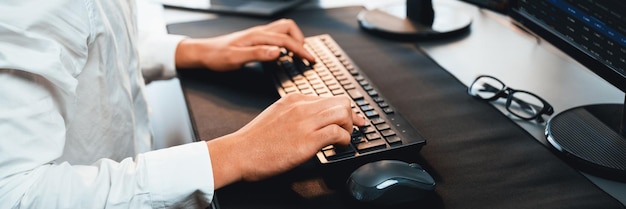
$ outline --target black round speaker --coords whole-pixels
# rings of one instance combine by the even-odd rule
[[[572,108],[558,114],[549,120],[545,132],[547,140],[557,153],[566,161],[575,168],[587,173],[601,177],[626,182],[626,139],[621,135],[623,112],[624,105],[620,104],[598,104]]]

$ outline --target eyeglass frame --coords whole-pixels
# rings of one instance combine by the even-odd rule
[[[533,93],[528,91],[515,89],[510,87],[500,80],[492,76],[488,75],[480,75],[476,77],[476,78],[467,89],[467,93],[473,97],[479,99],[489,101],[494,101],[501,98],[506,98],[505,108],[507,111],[515,116],[524,120],[535,120],[540,123],[546,122],[545,121],[542,116],[544,115],[553,115],[554,111],[553,107],[545,100],[537,95]],[[543,103],[543,108],[539,111],[532,117],[523,117],[519,115],[510,109],[513,99],[518,99],[517,103],[521,104],[520,101],[525,104],[537,106],[526,102],[518,98],[514,98],[512,95],[517,92],[524,93],[531,95],[536,98]],[[498,82],[502,85],[502,88],[495,92],[493,96],[489,98],[484,98],[476,94],[477,95],[472,94],[472,88],[478,80],[485,77],[490,78]]]

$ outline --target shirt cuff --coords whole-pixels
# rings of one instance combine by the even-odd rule
[[[145,158],[147,170],[147,180],[153,207],[158,208],[186,205],[195,205],[207,207],[212,200],[214,192],[214,185],[211,161],[206,142],[200,141],[145,153]]]
[[[163,35],[158,35],[149,37],[141,43],[140,50],[142,69],[146,83],[155,80],[169,79],[176,76],[175,57],[176,49],[180,41],[188,37],[181,35],[165,34]]]

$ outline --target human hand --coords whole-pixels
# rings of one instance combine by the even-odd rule
[[[293,20],[287,19],[281,19],[268,24],[254,27],[237,32],[212,38],[194,39],[185,39],[180,42],[177,48],[175,57],[177,68],[208,68],[217,71],[224,71],[238,69],[246,63],[253,61],[270,61],[278,58],[280,54],[280,48],[283,47],[301,57],[310,61],[314,61],[314,57],[307,52],[303,47],[304,41],[304,37],[301,31]]]
[[[312,157],[322,148],[331,144],[346,145],[350,143],[350,135],[354,126],[363,126],[366,122],[362,116],[356,114],[351,108],[352,100],[345,96],[327,97],[307,96],[299,94],[291,94],[282,98],[270,106],[244,127],[233,133],[207,142],[213,168],[215,187],[216,188],[241,180],[251,181],[260,180],[289,170],[303,163]]]

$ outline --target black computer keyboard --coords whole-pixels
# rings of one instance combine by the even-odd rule
[[[406,151],[413,153],[419,150],[426,141],[410,123],[387,101],[359,68],[328,34],[309,37],[305,38],[305,47],[316,59],[315,65],[286,51],[277,61],[264,63],[263,67],[266,72],[271,73],[276,85],[278,93],[282,96],[289,94],[297,93],[327,97],[339,95],[349,95],[353,100],[353,110],[359,114],[365,115],[369,119],[365,127],[354,128],[352,135],[352,142],[350,146],[327,146],[317,153],[317,157],[322,164],[334,164],[341,162],[360,161],[356,164],[386,158],[393,158]]]

